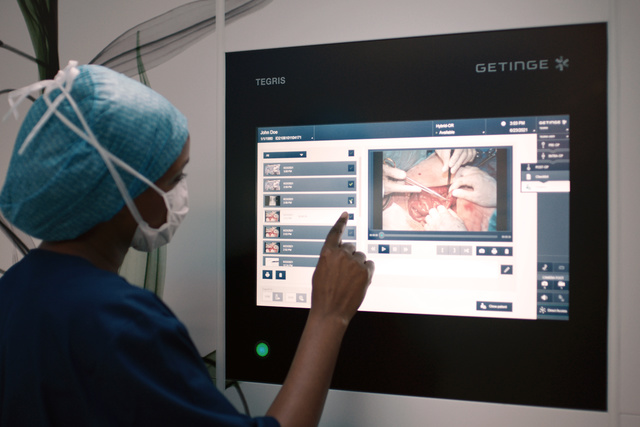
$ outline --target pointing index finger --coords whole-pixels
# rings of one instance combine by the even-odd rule
[[[347,223],[348,219],[348,213],[344,211],[329,232],[324,243],[324,247],[338,247],[341,243],[341,239]]]

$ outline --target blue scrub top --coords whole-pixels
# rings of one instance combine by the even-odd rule
[[[85,259],[41,250],[34,250],[0,278],[0,426],[144,426],[148,425],[189,426],[278,426],[277,420],[267,417],[251,418],[239,413],[214,386],[202,361],[184,326],[156,296],[149,292],[131,285],[118,275],[96,268]]]

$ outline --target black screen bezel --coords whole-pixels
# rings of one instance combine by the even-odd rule
[[[307,310],[256,306],[256,131],[257,127],[549,115],[570,115],[571,124],[570,262],[572,286],[569,321],[519,320],[375,313],[360,312],[353,320],[344,339],[331,388],[357,391],[603,411],[607,409],[608,227],[607,130],[607,28],[603,23],[346,43],[226,53],[226,325],[226,378],[244,381],[280,383],[284,380],[307,316]],[[534,60],[550,57],[549,70],[476,73],[475,64]],[[272,351],[267,358],[257,357],[254,348],[258,341],[267,341]],[[554,69],[554,58],[570,58],[569,67],[561,72]],[[601,203],[593,204],[594,194]]]

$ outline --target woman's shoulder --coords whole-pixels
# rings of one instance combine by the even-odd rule
[[[39,250],[34,250],[9,270],[3,279],[3,290],[15,301],[23,300],[34,310],[42,312],[54,310],[58,313],[67,313],[71,317],[97,319],[102,317],[129,318],[140,313],[172,319],[173,315],[163,302],[152,293],[129,283],[120,275],[96,267],[88,261],[80,257]]]

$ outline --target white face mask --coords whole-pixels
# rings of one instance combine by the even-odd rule
[[[150,252],[169,243],[175,232],[188,212],[188,192],[186,180],[182,179],[173,189],[167,192],[158,192],[163,198],[167,207],[167,220],[163,225],[156,229],[151,227],[144,221],[138,221],[138,227],[136,230],[131,243],[132,248],[145,252]],[[154,190],[158,191],[155,187]]]

